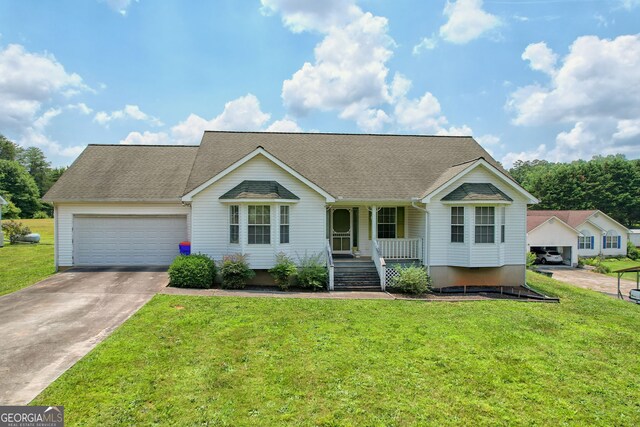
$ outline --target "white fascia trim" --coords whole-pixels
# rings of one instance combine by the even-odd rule
[[[422,203],[429,203],[432,198],[452,183],[461,178],[479,166],[483,166],[492,172],[504,182],[528,199],[528,204],[536,204],[540,201],[519,185],[513,181],[500,171],[482,158],[477,160],[455,176],[421,199]]]
[[[335,198],[318,186],[269,153],[263,147],[258,147],[257,149],[248,154],[225,169],[204,183],[200,185],[182,197],[182,202],[191,202],[194,196],[233,171],[258,155],[262,155],[314,190],[325,198],[327,202],[335,202]]]
[[[506,201],[484,200],[473,200],[471,201],[441,201],[441,203],[448,205],[509,205],[513,203],[512,201]]]
[[[220,203],[231,204],[244,204],[248,203],[257,204],[294,204],[299,202],[299,200],[287,199],[219,199]]]
[[[592,214],[585,222],[589,222],[595,225],[591,222],[591,218],[597,214],[603,215],[605,217],[622,228],[627,231],[627,235],[629,231],[629,229],[612,218],[603,212],[599,210],[598,210]],[[596,228],[597,227],[602,229],[602,228],[596,225]]]
[[[606,232],[608,230],[606,230],[593,222],[589,219],[588,219],[581,223],[579,227],[582,227],[584,224],[589,223],[589,224],[602,232]]]
[[[552,216],[546,220],[533,229],[526,233],[528,235],[533,232],[539,228],[543,225],[550,222],[553,218],[554,219],[560,223],[560,224],[574,232],[579,236],[582,236],[582,233],[578,230],[572,227],[568,224],[556,216]]]

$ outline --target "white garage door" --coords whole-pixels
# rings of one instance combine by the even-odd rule
[[[157,265],[169,265],[179,253],[178,245],[182,241],[187,240],[186,216],[112,216],[108,217],[82,216],[75,216],[73,220],[73,243],[74,265],[79,266],[97,266],[101,265],[118,266]]]

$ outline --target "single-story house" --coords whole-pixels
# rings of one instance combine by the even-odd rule
[[[55,262],[57,267],[116,265],[168,265],[177,254],[179,241],[190,240],[192,253],[204,253],[219,261],[225,254],[245,253],[252,269],[265,270],[273,266],[277,253],[285,252],[294,258],[321,253],[332,273],[344,259],[357,260],[375,270],[378,286],[383,287],[394,273],[393,262],[414,262],[426,265],[436,287],[463,286],[517,286],[525,284],[526,224],[527,205],[538,201],[511,178],[503,168],[472,137],[373,135],[305,133],[231,132],[206,131],[199,146],[89,145],[43,198],[54,205],[55,231]]]
[[[629,239],[633,245],[634,244],[636,247],[640,247],[640,229],[630,229],[629,232]]]
[[[537,247],[546,248],[556,248],[562,254],[566,264],[577,265],[578,257],[611,256],[626,255],[628,229],[604,213],[598,210],[528,210],[527,215],[527,245],[530,250]]]

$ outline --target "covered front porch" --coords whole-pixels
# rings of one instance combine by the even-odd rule
[[[344,264],[344,260],[352,259],[371,262],[375,267],[379,281],[380,288],[384,290],[388,281],[396,274],[394,264],[424,264],[424,248],[425,212],[419,208],[409,205],[385,205],[365,204],[348,206],[337,204],[327,206],[326,224],[327,236],[327,255],[330,272],[330,280],[329,289],[334,290],[334,270]]]

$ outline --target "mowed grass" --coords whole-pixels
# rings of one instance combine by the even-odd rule
[[[617,277],[617,273],[613,273],[613,271],[627,268],[632,267],[640,266],[640,261],[637,261],[626,258],[622,260],[612,258],[603,260],[602,263],[610,268],[612,272],[607,274],[613,277]],[[636,273],[623,273],[622,277],[629,280],[636,281]]]
[[[562,298],[559,304],[507,301],[503,300],[455,303],[407,301],[197,297],[158,295],[112,335],[43,392],[32,404],[64,406],[67,425],[189,425],[266,426],[279,425],[322,426],[501,425],[640,425],[640,384],[635,373],[640,363],[640,307],[531,273],[529,282],[539,290]]]
[[[42,236],[39,244],[9,244],[7,240],[4,247],[0,249],[0,295],[7,294],[33,284],[47,277],[55,272],[54,263],[54,252],[53,219],[26,219],[18,220],[29,227],[33,233],[38,233]]]

